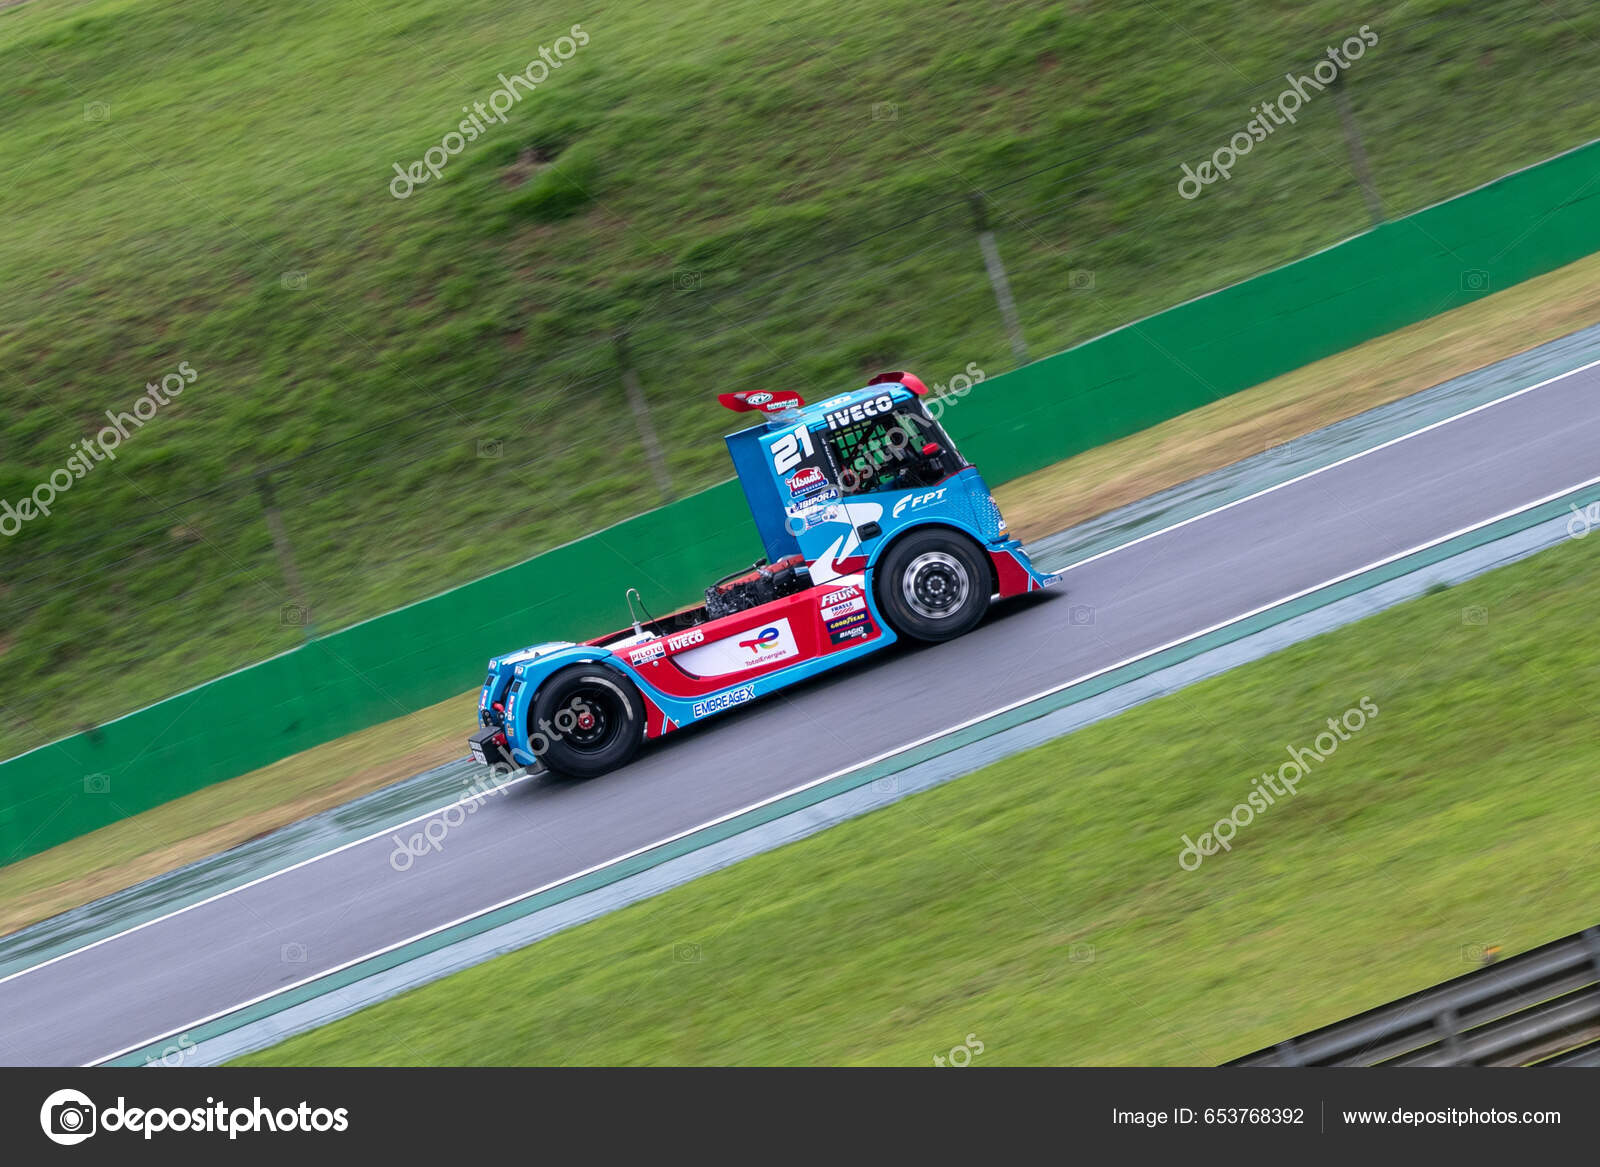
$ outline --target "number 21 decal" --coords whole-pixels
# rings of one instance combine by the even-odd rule
[[[801,426],[785,434],[772,445],[773,462],[776,473],[783,474],[799,465],[803,457],[808,457],[815,452],[807,427]]]

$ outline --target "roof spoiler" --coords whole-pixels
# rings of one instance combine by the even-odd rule
[[[883,383],[899,383],[919,397],[927,395],[928,391],[924,383],[912,373],[905,371],[890,371],[876,374],[867,382],[868,386]]]
[[[798,408],[805,404],[799,393],[791,391],[741,390],[718,395],[718,401],[725,407],[736,412],[755,411],[771,414]]]

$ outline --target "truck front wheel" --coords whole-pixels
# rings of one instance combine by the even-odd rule
[[[911,532],[892,546],[876,569],[875,593],[879,609],[896,634],[927,642],[946,641],[970,631],[982,618],[991,598],[991,573],[980,549],[967,537],[951,531],[931,528]]]
[[[646,710],[637,689],[630,681],[601,664],[578,664],[557,672],[540,688],[533,705],[528,733],[536,755],[550,771],[573,778],[589,778],[611,771],[629,762],[643,743]]]

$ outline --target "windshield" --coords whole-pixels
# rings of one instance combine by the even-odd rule
[[[839,490],[846,495],[930,485],[963,468],[965,464],[938,422],[929,417],[918,402],[900,403],[892,413],[878,414],[858,423],[823,434],[838,471]]]

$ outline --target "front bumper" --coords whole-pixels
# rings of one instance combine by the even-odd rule
[[[506,736],[502,729],[490,726],[483,729],[469,738],[469,749],[474,760],[483,765],[498,765],[515,766],[507,747]]]
[[[1044,573],[1037,570],[1019,540],[1009,540],[1001,544],[989,546],[988,552],[994,565],[998,584],[998,594],[1004,597],[1018,595],[1045,588],[1057,583],[1063,577],[1058,573]]]

